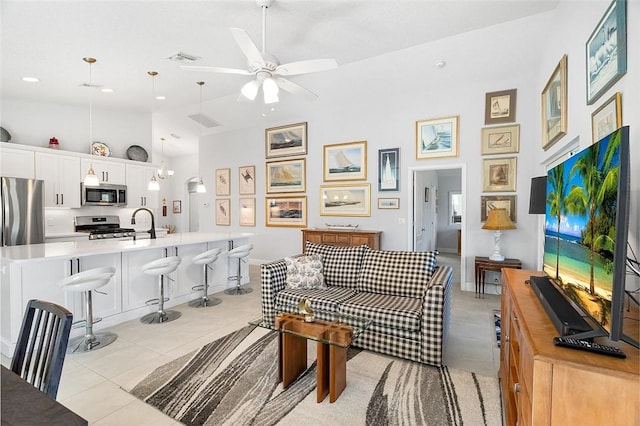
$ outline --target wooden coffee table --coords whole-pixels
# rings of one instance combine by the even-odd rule
[[[355,327],[348,325],[344,322],[345,318],[337,315],[335,321],[319,320],[307,322],[304,315],[293,313],[281,313],[276,316],[274,325],[259,320],[250,322],[253,325],[275,330],[279,332],[279,372],[278,377],[285,389],[292,383],[307,369],[307,343],[309,339],[316,341],[317,345],[317,403],[323,402],[328,393],[330,403],[335,402],[346,387],[346,370],[347,350],[357,335],[372,323],[363,319],[352,319],[351,323],[359,324]]]

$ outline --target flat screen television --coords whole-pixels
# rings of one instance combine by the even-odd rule
[[[629,183],[630,178],[629,127],[623,127],[550,169],[547,174],[544,249],[543,264],[548,283],[532,282],[534,289],[561,335],[571,335],[576,339],[606,336],[613,340],[624,340],[638,348],[638,305],[628,304],[625,308],[625,281],[629,212],[628,203],[630,194]],[[630,317],[629,327],[624,329],[625,316]],[[551,285],[556,288],[541,289],[544,285]]]

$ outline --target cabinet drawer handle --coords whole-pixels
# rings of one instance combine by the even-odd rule
[[[60,204],[64,205],[64,194],[60,194],[61,202]]]
[[[516,394],[520,392],[520,385],[519,383],[515,383],[514,386],[514,393],[516,393]]]
[[[59,194],[56,194],[56,205],[59,205]]]
[[[106,180],[108,183],[109,179],[109,173],[107,170],[106,175]]]

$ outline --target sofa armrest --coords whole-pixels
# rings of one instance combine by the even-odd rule
[[[421,329],[422,337],[422,362],[434,365],[442,365],[443,347],[446,340],[450,321],[453,271],[450,266],[441,265],[437,267],[429,282],[422,299],[422,324]]]
[[[262,311],[263,321],[273,324],[275,320],[276,310],[276,295],[285,288],[287,266],[284,259],[280,259],[269,263],[261,265],[261,271]]]

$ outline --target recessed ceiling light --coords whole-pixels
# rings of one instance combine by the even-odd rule
[[[109,88],[103,88],[102,87],[101,92],[106,93],[113,93],[114,91],[113,89]]]
[[[160,100],[166,100],[166,97],[161,95],[159,95],[155,97],[157,98],[155,99]]]
[[[443,60],[439,60],[435,62],[436,69],[437,68],[444,68],[446,66],[446,62]]]
[[[39,78],[26,76],[24,77],[22,77],[22,81],[29,82],[38,82],[40,81]]]

